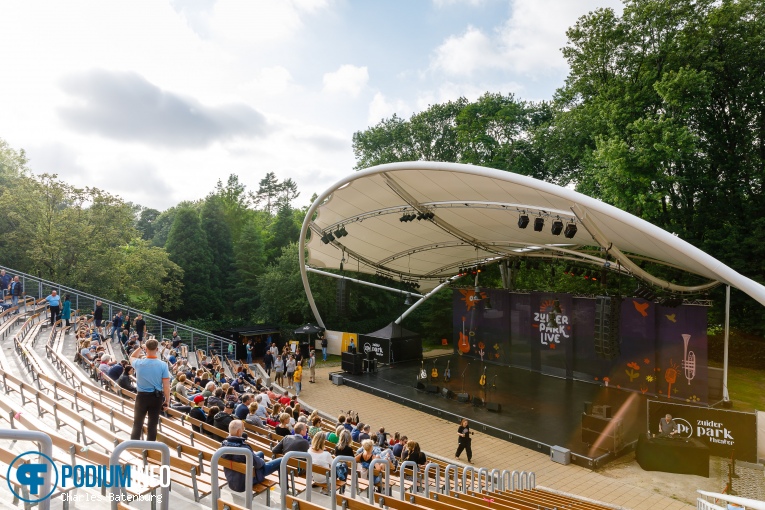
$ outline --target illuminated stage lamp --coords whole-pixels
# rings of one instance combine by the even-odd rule
[[[557,219],[553,221],[551,229],[551,233],[554,235],[560,235],[563,230],[563,223],[561,220]]]
[[[528,225],[530,220],[529,219],[528,215],[524,214],[519,216],[518,221],[518,227],[522,229],[525,229]]]
[[[576,235],[577,231],[577,227],[575,223],[568,223],[566,226],[564,233],[564,236],[569,239],[573,238]]]
[[[534,223],[534,231],[539,232],[543,231],[544,225],[544,218],[540,217],[536,217]]]

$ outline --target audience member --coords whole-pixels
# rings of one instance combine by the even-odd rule
[[[281,463],[281,459],[275,459],[265,462],[263,452],[254,452],[250,446],[246,444],[246,440],[243,436],[244,430],[243,422],[239,420],[235,420],[230,423],[228,428],[229,436],[221,443],[223,447],[234,447],[241,448],[248,451],[252,455],[253,465],[253,478],[249,485],[244,474],[230,468],[224,467],[224,474],[231,490],[237,492],[243,492],[246,490],[251,490],[251,485],[259,483],[263,481],[265,477],[279,469]],[[235,462],[245,463],[246,460],[243,455],[236,455],[226,454],[221,458]]]

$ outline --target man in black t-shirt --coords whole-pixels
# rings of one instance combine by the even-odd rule
[[[142,314],[137,314],[135,322],[135,329],[138,336],[139,342],[142,342],[146,328],[146,323],[143,318]]]
[[[97,301],[93,314],[93,318],[96,329],[101,337],[104,338],[104,333],[102,328],[103,314],[103,309],[101,301]]]

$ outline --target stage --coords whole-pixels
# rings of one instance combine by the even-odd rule
[[[420,361],[398,363],[392,366],[381,366],[377,372],[355,375],[343,372],[344,384],[457,423],[462,416],[468,418],[474,430],[481,431],[548,455],[553,445],[570,449],[573,463],[592,468],[600,466],[622,454],[634,450],[638,435],[646,431],[646,397],[638,393],[629,392],[592,383],[561,378],[524,369],[487,363],[457,355],[448,355],[425,360],[424,367],[428,377],[426,381],[417,380],[422,366]],[[593,440],[594,446],[582,442],[582,416],[585,403],[611,406],[614,419],[622,422],[620,438],[616,447],[604,435],[602,440]],[[482,406],[456,401],[456,393],[463,393],[463,371],[464,375],[464,393],[481,398]],[[449,360],[452,379],[447,383],[443,376]],[[489,411],[487,404],[500,404],[500,412]],[[443,398],[442,388],[450,390],[454,395],[450,398]],[[478,383],[486,368],[486,384],[483,388]],[[431,378],[434,361],[439,375],[437,380]],[[427,385],[434,386],[438,386],[438,393],[427,392]],[[417,382],[422,382],[426,389],[417,389]]]

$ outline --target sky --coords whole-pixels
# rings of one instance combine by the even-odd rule
[[[302,193],[294,205],[307,205],[312,194],[320,192],[355,170],[351,136],[394,114],[405,118],[434,104],[463,97],[474,100],[487,92],[513,94],[524,100],[550,99],[569,71],[560,51],[566,42],[565,30],[585,13],[604,6],[621,11],[620,0],[248,0],[14,1],[3,2],[0,18],[0,137],[16,149],[25,149],[33,173],[54,173],[73,185],[99,187],[132,203],[163,210],[183,200],[202,199],[233,172],[253,192],[267,172],[274,172],[279,179],[293,178]]]

